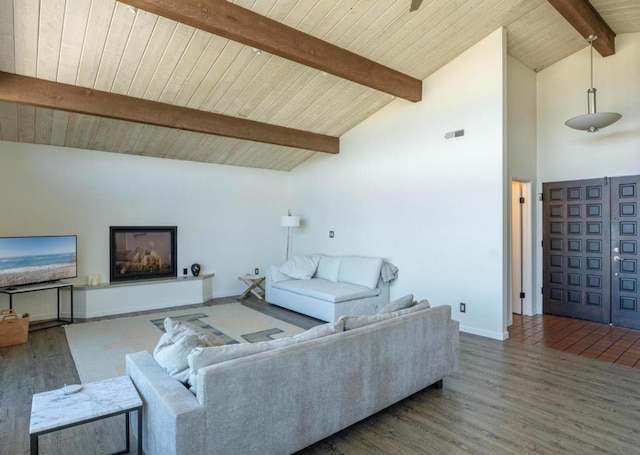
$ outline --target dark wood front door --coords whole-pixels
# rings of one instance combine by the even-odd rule
[[[640,222],[640,216],[638,211],[640,199],[638,193],[640,186],[640,176],[611,178],[611,230],[612,274],[611,293],[612,323],[617,326],[640,328],[640,317],[638,279],[639,245],[638,226]]]
[[[543,303],[544,313],[570,317],[627,327],[640,328],[640,318],[638,278],[638,211],[640,176],[634,176],[547,183],[543,184]]]

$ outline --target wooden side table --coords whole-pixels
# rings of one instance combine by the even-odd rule
[[[247,285],[247,289],[237,298],[240,300],[247,298],[251,293],[260,300],[264,300],[264,296],[265,290],[263,285],[265,280],[265,277],[261,275],[251,275],[247,274],[238,278],[242,282]]]
[[[66,396],[61,389],[40,393],[33,395],[30,423],[30,455],[35,455],[39,454],[38,436],[121,414],[126,414],[126,451],[117,453],[129,453],[130,447],[130,413],[137,410],[138,454],[142,454],[142,401],[128,375],[99,381],[83,384],[81,390]]]

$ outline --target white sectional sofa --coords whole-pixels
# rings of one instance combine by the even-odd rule
[[[247,355],[229,359],[197,369],[196,395],[173,377],[147,351],[126,355],[126,372],[132,379],[143,400],[143,448],[146,455],[265,454],[283,454],[294,453],[355,423],[433,384],[441,386],[443,377],[455,373],[458,368],[459,336],[458,322],[451,319],[450,306],[429,307],[420,304],[406,310],[370,316],[352,316],[324,326],[335,326],[328,334],[318,333],[322,326],[311,329],[319,337],[311,337],[305,332],[289,343],[283,339],[260,343],[196,349],[189,354],[189,365],[193,367],[193,359],[215,349],[227,350],[250,349]]]
[[[324,321],[332,322],[344,315],[363,315],[374,314],[379,306],[389,303],[389,282],[395,277],[396,267],[384,262],[382,258],[355,256],[337,256],[314,255],[310,256],[295,256],[281,266],[270,265],[266,276],[265,301]],[[385,269],[394,273],[384,274]]]

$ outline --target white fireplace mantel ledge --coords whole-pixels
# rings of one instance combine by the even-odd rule
[[[74,285],[74,290],[82,290],[105,289],[120,287],[147,285],[167,283],[174,283],[198,280],[203,280],[214,277],[215,273],[211,273],[207,274],[203,274],[196,276],[162,278],[146,280],[138,280],[100,283],[96,285],[91,285],[87,284],[81,285]]]

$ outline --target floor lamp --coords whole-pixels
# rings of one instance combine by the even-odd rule
[[[287,239],[286,256],[286,260],[290,259],[289,258],[290,236],[292,226],[293,227],[300,227],[300,220],[299,216],[292,216],[289,209],[288,215],[281,217],[281,227],[287,227]]]

